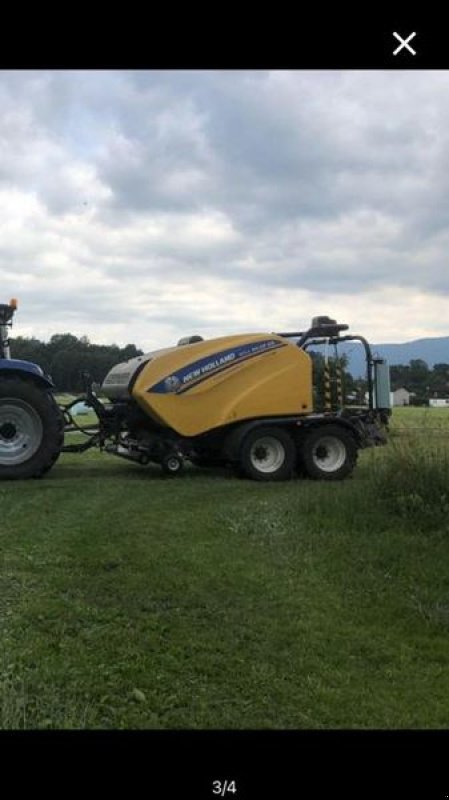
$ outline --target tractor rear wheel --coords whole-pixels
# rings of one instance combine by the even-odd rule
[[[278,481],[291,479],[296,459],[295,447],[292,437],[282,428],[261,426],[250,431],[244,438],[240,448],[239,464],[243,474],[250,478],[261,481]]]
[[[33,477],[39,477],[51,468],[59,456],[64,439],[64,420],[51,392],[32,381],[15,376],[0,377],[0,479],[25,479]]]
[[[340,425],[326,424],[311,430],[303,439],[299,455],[299,470],[312,479],[339,480],[345,478],[352,473],[357,461],[358,451],[357,444],[352,433]]]

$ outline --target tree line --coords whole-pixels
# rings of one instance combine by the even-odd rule
[[[10,338],[12,358],[20,359],[37,363],[46,373],[51,375],[59,392],[78,393],[84,390],[83,373],[88,372],[94,382],[101,383],[111,368],[118,363],[143,354],[134,344],[127,344],[124,348],[116,345],[100,345],[91,343],[87,337],[78,338],[70,333],[54,334],[47,343],[36,338],[20,337]],[[395,365],[390,367],[391,391],[404,387],[412,393],[411,402],[416,405],[427,404],[429,397],[442,396],[449,396],[449,363],[439,363],[430,368],[426,362],[420,359],[412,359],[408,365]],[[345,398],[351,398],[356,402],[363,402],[367,386],[366,381],[362,378],[355,379],[348,370],[348,357],[344,355],[329,358],[333,391],[335,395],[335,377],[337,364],[341,371]],[[315,403],[316,407],[323,405],[324,399],[324,356],[318,351],[309,351],[313,361],[313,379]]]
[[[128,344],[124,347],[120,347],[114,344],[110,345],[99,345],[91,343],[86,336],[79,338],[69,333],[53,335],[48,342],[43,342],[36,338],[16,337],[10,339],[12,358],[30,361],[39,365],[46,373],[51,375],[56,387],[57,391],[76,394],[84,391],[84,384],[83,373],[88,372],[94,382],[101,383],[111,368],[118,363],[137,356],[142,355],[143,351],[138,349],[134,344]]]

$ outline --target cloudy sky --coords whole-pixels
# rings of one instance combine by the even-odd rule
[[[96,342],[124,344],[131,341],[146,350],[169,345],[183,335],[198,333],[206,337],[244,331],[303,329],[314,315],[329,314],[375,342],[401,342],[424,336],[449,335],[449,72],[423,71],[38,71],[0,71],[0,254],[1,302],[20,298],[14,334],[42,338],[68,331]]]

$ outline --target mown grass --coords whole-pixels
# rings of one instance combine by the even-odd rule
[[[441,420],[441,435],[435,438],[415,432],[394,436],[398,426],[409,424],[415,409],[399,409],[394,415],[389,447],[363,452],[353,478],[337,485],[302,481],[266,485],[238,479],[226,472],[190,469],[177,479],[164,478],[157,467],[141,468],[97,452],[63,456],[45,480],[0,484],[3,523],[0,531],[1,579],[0,604],[0,728],[447,728],[449,717],[449,696],[446,664],[449,656],[449,535],[447,490],[449,475],[449,412],[432,410]]]

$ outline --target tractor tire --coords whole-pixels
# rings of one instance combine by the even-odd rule
[[[40,477],[52,467],[59,456],[64,440],[64,418],[51,392],[31,380],[16,376],[8,377],[1,376],[0,381],[0,479],[24,479]]]
[[[317,480],[342,480],[351,474],[357,462],[358,450],[356,441],[352,433],[340,425],[326,424],[311,430],[302,440],[298,459],[299,471],[308,477]]]
[[[243,440],[240,447],[239,462],[240,472],[246,477],[260,481],[281,481],[291,479],[296,461],[296,453],[293,440],[287,431],[279,427],[260,427],[250,430]]]

